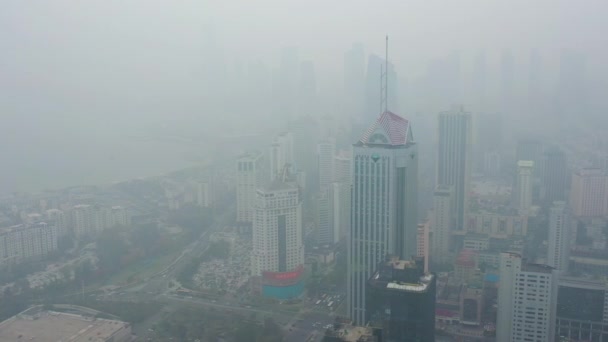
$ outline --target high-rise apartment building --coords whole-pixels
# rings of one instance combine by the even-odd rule
[[[464,107],[456,107],[449,111],[443,112],[439,114],[438,123],[438,147],[437,176],[436,185],[445,185],[453,187],[454,194],[455,230],[463,230],[465,226],[465,220],[468,210],[468,196],[470,184],[472,143],[472,125],[470,113],[464,111]]]
[[[56,209],[50,209],[45,211],[45,222],[57,228],[57,234],[60,236],[68,234],[68,222],[67,218],[65,214],[62,210]]]
[[[580,217],[600,217],[608,214],[608,176],[600,169],[581,169],[574,173],[572,177],[570,199],[570,203],[573,215]]]
[[[368,281],[367,294],[367,320],[372,327],[378,327],[382,329],[383,341],[410,341],[431,342],[435,341],[435,308],[436,280],[434,274],[424,273],[423,260],[401,260],[392,256],[386,261],[379,264],[375,272]]]
[[[236,177],[237,215],[236,219],[239,224],[251,224],[253,220],[253,208],[256,196],[256,191],[264,179],[263,164],[263,158],[261,153],[254,152],[244,154],[238,157],[236,165]]]
[[[520,215],[524,215],[529,212],[532,205],[533,185],[533,171],[535,166],[533,161],[525,160],[519,160],[517,163],[517,178],[514,195],[514,203]]]
[[[523,341],[540,342],[554,341],[557,304],[558,278],[558,271],[549,266],[536,264],[527,264],[518,253],[501,253],[500,260],[500,281],[498,295],[497,342],[519,342]]]
[[[73,207],[71,211],[72,219],[72,225],[74,233],[77,238],[86,237],[93,237],[100,233],[107,228],[112,228],[118,226],[128,226],[130,223],[130,217],[126,208],[119,206],[114,206],[110,208],[96,205],[81,204]]]
[[[450,253],[450,240],[453,227],[453,200],[451,188],[450,186],[440,185],[436,189],[433,199],[434,205],[432,220],[432,237],[430,259],[435,264],[445,264],[452,261]]]
[[[8,263],[12,264],[44,256],[58,249],[57,248],[57,243],[58,236],[57,227],[41,222],[30,225],[19,225],[0,229],[0,264]]]
[[[263,294],[267,296],[279,298],[291,298],[300,295],[304,287],[302,279],[304,260],[304,247],[302,233],[302,205],[298,187],[292,182],[285,182],[278,180],[274,180],[268,186],[263,186],[257,190],[253,209],[254,213],[253,230],[253,248],[251,258],[252,276],[261,277]]]
[[[378,264],[389,254],[407,258],[416,254],[417,217],[417,190],[418,156],[409,121],[393,113],[387,111],[382,114],[353,147],[353,170],[351,216],[351,227],[347,252],[348,265],[347,296],[348,314],[357,325],[365,322],[366,285],[367,281]]]
[[[548,265],[563,272],[567,272],[569,261],[569,253],[571,236],[570,231],[571,222],[568,209],[565,202],[559,201],[553,203],[549,213],[549,227],[548,246],[547,265]]]

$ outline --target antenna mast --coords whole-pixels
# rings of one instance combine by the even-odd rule
[[[381,114],[388,111],[388,36],[387,34],[385,45],[385,62],[383,67],[381,64]]]

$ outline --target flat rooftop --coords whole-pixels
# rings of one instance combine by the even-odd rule
[[[112,320],[90,318],[78,315],[48,311],[38,310],[31,312],[31,309],[26,311],[0,323],[0,341],[19,341],[42,342],[56,341],[67,342],[76,342],[105,341],[112,337],[115,333],[124,328],[128,327],[128,323]]]

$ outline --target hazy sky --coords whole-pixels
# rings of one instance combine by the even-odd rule
[[[60,157],[73,148],[84,153],[105,146],[106,132],[129,131],[154,122],[170,121],[178,112],[205,117],[202,80],[210,59],[222,59],[229,69],[238,61],[262,60],[272,69],[279,65],[281,47],[298,46],[301,60],[314,60],[319,91],[341,87],[343,54],[354,42],[364,43],[367,52],[384,53],[384,34],[391,36],[390,55],[401,77],[415,78],[424,72],[429,61],[457,50],[461,51],[463,70],[469,69],[475,55],[482,49],[486,52],[489,68],[495,67],[503,49],[512,49],[517,63],[528,60],[531,47],[538,49],[545,65],[556,64],[558,54],[564,48],[580,50],[588,55],[588,64],[596,76],[606,59],[608,2],[604,0],[567,1],[555,0],[420,0],[350,1],[296,0],[176,0],[1,0],[0,5],[0,142],[0,160],[22,157],[30,160],[27,168],[37,164],[37,158],[55,153]],[[115,141],[112,148],[119,148],[120,144]]]
[[[571,1],[561,0],[483,0],[418,0],[350,1],[296,0],[169,1],[149,0],[52,0],[40,1],[4,0],[0,5],[0,41],[2,52],[0,72],[22,82],[43,81],[48,85],[70,86],[69,81],[79,82],[84,77],[94,77],[98,87],[107,87],[117,81],[163,79],[169,82],[182,79],[201,57],[212,32],[228,56],[239,56],[243,59],[258,57],[271,62],[278,61],[278,50],[284,46],[299,46],[302,59],[314,59],[320,71],[340,67],[343,51],[354,42],[364,42],[368,51],[383,52],[383,36],[389,33],[391,40],[391,58],[397,61],[408,61],[411,68],[423,67],[428,59],[454,49],[465,52],[486,49],[490,55],[505,48],[524,51],[536,47],[547,53],[556,53],[563,48],[573,48],[595,53],[599,59],[605,56],[608,2],[600,0]],[[63,81],[55,79],[58,74],[63,74]]]

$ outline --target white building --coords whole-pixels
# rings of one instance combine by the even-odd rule
[[[502,253],[500,259],[500,281],[498,295],[497,342],[519,342],[523,341],[540,342],[555,341],[555,327],[557,306],[558,278],[558,271],[546,265],[530,264],[525,264],[520,255],[515,253]]]
[[[567,272],[569,261],[569,252],[571,236],[570,229],[571,223],[566,203],[562,201],[556,201],[550,209],[549,218],[549,228],[548,247],[547,264],[563,272]]]
[[[403,259],[408,259],[417,252],[417,190],[418,156],[409,121],[389,111],[383,113],[362,137],[353,147],[353,176],[351,218],[351,227],[347,249],[347,312],[355,324],[361,325],[365,323],[366,283],[380,262],[389,254],[398,256]]]
[[[251,224],[253,219],[253,208],[256,197],[256,190],[261,184],[264,178],[263,169],[263,159],[261,153],[248,153],[240,156],[237,160],[236,185],[237,207],[237,222],[244,224]]]
[[[516,207],[521,215],[525,215],[530,209],[532,205],[533,183],[534,161],[527,161],[521,160],[517,162],[517,179],[514,198]]]
[[[319,188],[320,191],[326,191],[331,183],[334,177],[334,169],[335,147],[335,142],[333,138],[329,138],[321,141],[317,144],[317,152]]]
[[[270,179],[275,180],[278,176],[282,174],[285,167],[287,164],[291,168],[290,172],[294,173],[296,171],[294,168],[294,147],[293,134],[289,132],[283,132],[276,137],[270,148]]]
[[[340,151],[334,158],[334,176],[333,181],[336,182],[345,183],[350,185],[352,182],[352,172],[351,161],[352,163],[351,155],[352,153],[345,151]]]
[[[580,217],[600,217],[608,214],[608,176],[600,169],[581,169],[574,173],[572,177],[570,199],[570,203],[573,215]]]
[[[254,208],[253,233],[253,246],[251,259],[252,265],[252,276],[261,276],[263,271],[276,272],[290,272],[304,264],[304,249],[302,233],[302,206],[298,188],[295,184],[275,180],[268,185],[257,190]]]
[[[57,249],[57,243],[58,235],[56,227],[42,222],[31,225],[19,225],[7,228],[0,229],[0,262],[5,263],[18,263],[22,261],[38,257],[44,256]]]
[[[453,198],[451,188],[450,186],[440,185],[436,188],[433,199],[434,205],[431,227],[432,227],[432,237],[430,258],[434,264],[442,264],[449,263],[452,261],[449,249],[450,245],[451,232],[453,228],[452,211]]]

